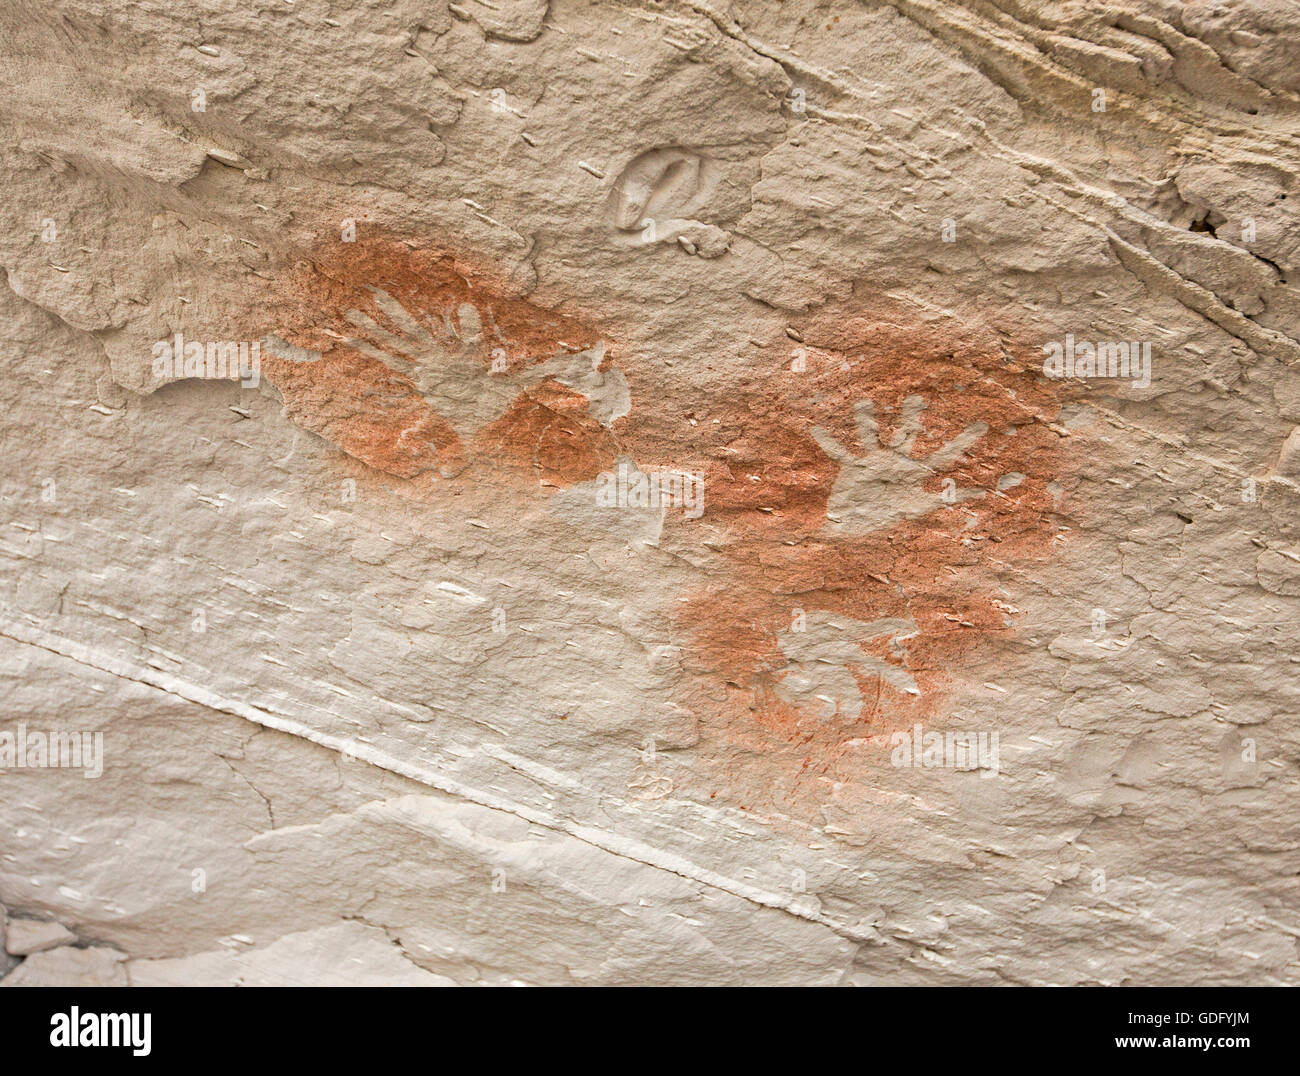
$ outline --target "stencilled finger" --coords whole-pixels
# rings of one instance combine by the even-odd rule
[[[909,395],[903,402],[899,426],[893,437],[889,446],[905,455],[910,455],[915,442],[921,431],[921,415],[927,405],[920,395]]]
[[[344,315],[346,320],[364,335],[347,339],[349,345],[369,356],[390,363],[394,360],[407,367],[416,365],[411,353],[420,351],[413,342],[398,336],[386,329],[368,315],[358,310],[351,310]]]
[[[945,470],[951,467],[968,452],[978,439],[988,432],[988,424],[982,421],[978,421],[967,426],[961,434],[933,453],[927,460],[927,465],[936,471]]]
[[[869,452],[877,449],[880,445],[878,422],[875,417],[874,402],[868,398],[858,402],[855,406],[855,421],[858,434],[865,451]]]
[[[852,459],[852,455],[827,431],[820,427],[814,427],[811,431],[811,435],[818,445],[827,456],[834,461],[841,464]]]
[[[376,287],[370,287],[369,290],[376,304],[388,319],[420,350],[435,346],[436,342],[428,328],[416,319],[404,306],[385,291]]]
[[[416,366],[415,362],[399,352],[390,352],[368,340],[357,336],[339,337],[347,347],[382,363],[392,368],[407,372]]]
[[[480,340],[482,333],[482,322],[477,308],[467,302],[460,305],[457,311],[458,326],[457,333],[461,340],[468,344],[474,344]]]

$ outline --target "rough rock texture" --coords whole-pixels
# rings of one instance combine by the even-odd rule
[[[1293,984],[1300,980],[1297,805],[1300,469],[1300,13],[1280,0],[962,0],[690,2],[10,0],[0,12],[0,361],[0,508],[0,899],[11,914],[64,925],[77,941],[25,957],[5,983]],[[218,378],[243,344],[247,378]]]
[[[54,948],[75,940],[75,936],[59,923],[22,919],[15,919],[9,922],[3,941],[6,951],[15,956],[25,956],[38,952]]]
[[[28,957],[0,983],[3,986],[129,986],[130,982],[122,963],[126,958],[125,954],[107,947],[78,948],[64,946],[41,951]]]

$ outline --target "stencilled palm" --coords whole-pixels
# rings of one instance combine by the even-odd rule
[[[786,674],[776,687],[776,693],[788,702],[823,719],[837,717],[852,723],[860,718],[864,703],[862,693],[852,669],[877,677],[900,693],[919,695],[915,680],[902,668],[866,652],[860,644],[887,636],[889,643],[897,647],[902,640],[917,634],[917,627],[912,621],[898,618],[884,618],[868,623],[849,618],[824,615],[811,617],[804,631],[788,630],[778,636],[780,647],[787,660]]]
[[[345,339],[346,345],[411,379],[420,395],[449,423],[458,436],[467,441],[502,416],[521,393],[551,379],[588,398],[590,414],[605,427],[630,409],[630,395],[624,374],[617,370],[599,370],[606,351],[602,342],[583,352],[563,353],[536,364],[511,370],[507,367],[504,341],[487,335],[478,309],[470,303],[462,303],[453,317],[420,311],[429,324],[424,323],[390,294],[376,287],[368,288],[377,306],[398,331],[390,331],[360,310],[349,311],[345,316],[357,333]],[[440,323],[441,331],[430,330]]]
[[[827,514],[830,533],[863,534],[886,529],[903,520],[925,516],[941,504],[955,504],[984,494],[982,488],[957,492],[945,501],[922,487],[926,479],[950,469],[989,428],[983,421],[972,423],[958,436],[929,455],[919,459],[912,457],[912,449],[921,431],[921,415],[926,405],[921,396],[911,395],[904,400],[899,428],[887,443],[881,438],[872,400],[862,400],[855,407],[856,426],[866,454],[857,457],[824,429],[816,426],[811,432],[818,445],[840,468],[829,499]]]

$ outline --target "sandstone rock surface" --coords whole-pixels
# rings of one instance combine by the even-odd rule
[[[1300,984],[1300,664],[1300,56],[1300,13],[1285,0],[962,0],[549,0],[302,0],[239,6],[214,0],[10,0],[0,12],[0,438],[0,887],[16,984]],[[43,952],[22,939],[32,918],[79,940]]]
[[[74,935],[59,923],[44,922],[36,920],[14,919],[9,922],[3,940],[5,950],[15,956],[24,956],[63,945],[74,940]]]

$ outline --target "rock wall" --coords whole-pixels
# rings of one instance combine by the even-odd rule
[[[0,362],[0,507],[0,903],[8,908],[5,984],[646,984],[1296,984],[1298,975],[1297,616],[1300,606],[1300,186],[1300,13],[1284,0],[926,0],[709,3],[668,0],[257,0],[9,0],[0,14]]]

